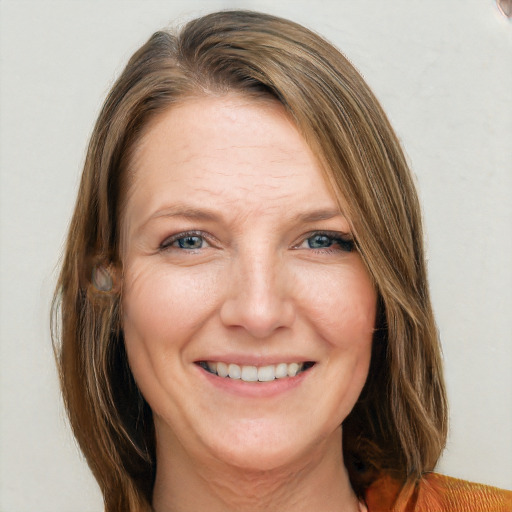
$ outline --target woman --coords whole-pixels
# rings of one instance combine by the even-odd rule
[[[134,55],[108,96],[91,139],[57,292],[62,324],[58,357],[63,391],[73,429],[104,496],[106,510],[312,510],[449,510],[450,502],[470,503],[474,510],[511,510],[511,494],[431,475],[446,440],[447,416],[438,340],[428,294],[418,202],[410,174],[398,142],[380,106],[358,73],[335,48],[299,25],[270,16],[245,12],[222,12],[191,21],[177,36],[159,31]]]

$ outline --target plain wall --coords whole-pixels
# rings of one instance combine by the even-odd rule
[[[432,297],[442,340],[451,412],[451,432],[439,472],[512,489],[512,27],[491,0],[388,0],[339,0],[315,2],[301,0],[217,1],[182,0],[178,1],[40,1],[4,0],[0,2],[0,166],[0,252],[1,271],[0,334],[0,511],[5,512],[82,512],[102,510],[101,495],[69,431],[59,393],[49,334],[49,310],[59,256],[72,210],[87,140],[104,96],[132,52],[156,30],[169,24],[177,25],[199,14],[222,8],[243,7],[281,15],[309,26],[336,44],[361,71],[384,106],[404,146],[417,181],[424,208]]]

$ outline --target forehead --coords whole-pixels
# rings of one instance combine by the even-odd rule
[[[130,167],[132,176],[127,195],[127,205],[155,209],[167,203],[189,201],[199,205],[230,207],[236,205],[249,209],[270,212],[272,208],[278,208],[295,201],[307,204],[312,201],[336,203],[326,184],[323,171],[317,158],[286,113],[281,104],[272,100],[264,101],[233,94],[220,97],[207,96],[187,99],[165,111],[151,122],[134,152]]]

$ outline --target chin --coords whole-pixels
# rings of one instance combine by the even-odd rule
[[[323,443],[316,437],[316,442],[305,443],[309,436],[312,440],[311,433],[302,430],[295,425],[283,425],[283,421],[277,426],[261,420],[248,420],[234,429],[228,429],[212,443],[211,450],[215,458],[226,464],[248,472],[255,471],[270,471],[298,465],[300,461],[308,461],[313,459],[329,445],[330,438],[340,440],[339,449],[341,451],[341,439],[340,428],[331,436],[326,435]]]

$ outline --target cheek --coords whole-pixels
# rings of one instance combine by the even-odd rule
[[[371,344],[375,325],[377,296],[375,289],[368,274],[360,261],[352,261],[350,266],[341,266],[328,268],[323,271],[309,275],[303,272],[300,281],[302,304],[308,311],[307,315],[314,326],[316,331],[332,345],[348,348],[359,344],[363,346]]]
[[[154,330],[171,331],[180,326],[190,327],[197,321],[201,311],[207,308],[211,301],[212,291],[215,287],[215,277],[202,275],[189,269],[185,272],[177,272],[164,265],[135,264],[126,269],[123,288],[123,316],[126,324],[138,326],[142,333]],[[175,323],[179,319],[179,324]]]
[[[199,277],[192,267],[182,272],[168,265],[134,261],[125,263],[125,271],[123,283],[122,318],[125,345],[130,368],[141,392],[156,414],[165,415],[169,413],[169,383],[172,382],[173,387],[182,388],[188,384],[183,379],[183,368],[186,364],[189,342],[211,314],[215,298],[213,292],[216,286],[215,273],[208,278],[203,274]]]
[[[181,272],[164,265],[135,262],[126,266],[125,276],[123,286],[122,313],[124,337],[130,363],[134,372],[150,367],[152,372],[157,372],[159,367],[180,363],[180,351],[185,349],[193,335],[207,320],[214,309],[216,281],[215,274],[207,276],[200,275],[191,268]]]

